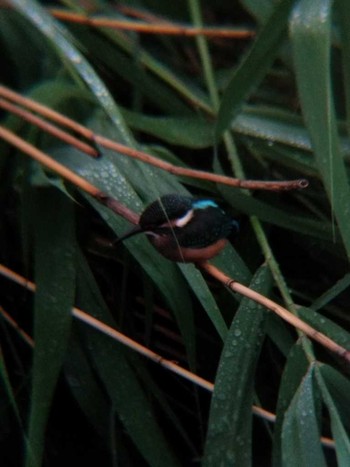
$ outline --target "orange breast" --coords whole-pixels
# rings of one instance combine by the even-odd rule
[[[197,248],[181,248],[178,246],[172,247],[174,248],[169,248],[169,244],[167,240],[161,237],[157,237],[149,236],[149,240],[152,244],[162,255],[171,260],[177,262],[197,262],[204,261],[210,259],[215,256],[224,248],[227,243],[227,239],[221,239],[216,242],[208,247],[196,249]]]

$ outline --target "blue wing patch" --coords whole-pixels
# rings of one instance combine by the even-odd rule
[[[213,207],[218,208],[218,206],[214,201],[210,200],[201,200],[197,201],[194,201],[192,206],[193,206],[194,209],[205,209],[208,207]]]

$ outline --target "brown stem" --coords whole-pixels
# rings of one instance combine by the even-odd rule
[[[199,267],[208,273],[213,277],[232,290],[264,306],[304,333],[309,337],[318,342],[332,352],[343,358],[348,362],[350,362],[350,351],[341,346],[322,333],[316,330],[283,307],[274,302],[268,298],[234,280],[213,265],[207,262],[199,263]]]
[[[45,117],[54,121],[74,131],[89,140],[93,140],[93,132],[89,129],[80,124],[73,120],[59,113],[44,105],[29,98],[25,97],[2,85],[0,85],[0,94],[7,99],[12,101],[20,105],[27,107],[35,112],[39,113]]]
[[[73,316],[91,326],[95,329],[139,353],[147,358],[169,370],[211,392],[214,390],[214,384],[183,368],[171,361],[164,358],[147,348],[111,327],[94,318],[85,312],[74,307],[72,311]],[[36,291],[36,285],[0,263],[0,274],[32,292]],[[253,405],[252,412],[256,415],[264,419],[274,423],[277,417],[274,414],[260,407]],[[334,442],[331,438],[321,437],[321,442],[329,447],[334,447]],[[17,324],[12,318],[7,321],[17,329],[19,328]],[[27,344],[34,346],[33,340],[28,336]],[[0,306],[0,314],[2,310]]]
[[[191,37],[196,36],[217,37],[224,38],[243,39],[250,38],[255,35],[255,31],[244,29],[205,28],[168,24],[164,24],[164,22],[154,23],[150,24],[137,22],[128,20],[121,20],[98,17],[91,17],[73,12],[54,9],[50,9],[50,12],[54,17],[64,21],[77,23],[97,27],[111,28],[120,30],[135,31],[142,33],[151,34],[174,35]]]
[[[61,125],[69,128],[77,133],[82,135],[86,139],[106,148],[136,159],[148,164],[155,166],[174,175],[196,178],[223,184],[234,187],[249,189],[258,189],[276,191],[290,190],[306,188],[308,185],[308,181],[304,179],[300,179],[287,181],[266,181],[242,180],[226,176],[180,167],[159,159],[144,152],[124,145],[97,134],[95,134],[89,129],[62,115],[43,105],[17,94],[5,87],[0,85],[0,94],[9,99],[17,103],[25,106],[36,112],[40,113],[46,117],[57,122]]]
[[[130,222],[134,224],[138,223],[139,216],[128,208],[106,194],[80,176],[76,174],[31,144],[25,141],[6,128],[0,126],[0,137],[37,161],[49,169],[53,171],[76,186],[92,196],[118,214],[122,216]]]
[[[83,142],[52,124],[47,122],[44,120],[18,106],[11,103],[4,99],[0,98],[0,107],[18,116],[35,125],[43,130],[48,133],[49,133],[67,143],[74,146],[79,150],[89,155],[94,157],[98,157],[99,155],[98,151],[94,148]]]

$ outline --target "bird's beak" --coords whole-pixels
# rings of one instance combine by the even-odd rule
[[[143,232],[143,230],[140,225],[136,225],[136,226],[132,228],[112,243],[116,244],[125,240],[133,236]]]

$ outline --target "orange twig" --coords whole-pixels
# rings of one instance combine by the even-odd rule
[[[128,147],[99,135],[95,135],[94,139],[96,143],[106,148],[114,150],[157,167],[170,173],[175,175],[182,176],[191,177],[223,184],[238,188],[257,189],[269,190],[273,191],[288,190],[304,188],[308,186],[308,181],[304,179],[301,179],[289,181],[262,181],[242,180],[222,175],[213,174],[207,172],[180,167],[174,165],[156,158],[142,151]]]
[[[42,151],[38,149],[33,145],[25,141],[16,135],[11,131],[0,125],[0,137],[17,148],[59,175],[91,195],[95,197],[99,196],[101,192],[93,185],[78,175],[74,173],[66,167],[47,155]]]
[[[3,316],[4,320],[14,328],[22,339],[29,345],[32,347],[34,346],[34,342],[32,338],[24,331],[12,317],[10,314],[6,312],[2,306],[0,306],[0,314]]]
[[[56,122],[62,126],[66,127],[74,131],[82,136],[87,139],[92,140],[93,136],[93,132],[89,129],[80,124],[73,120],[40,103],[33,100],[34,99],[27,98],[21,95],[2,85],[0,85],[0,94],[7,99],[12,101],[18,104],[28,108],[37,113],[39,113],[45,117],[52,120]]]
[[[31,113],[16,105],[12,104],[6,100],[0,98],[0,107],[18,116],[35,125],[45,131],[60,139],[68,144],[75,146],[77,149],[82,151],[89,155],[94,157],[98,157],[99,155],[96,149],[81,141],[75,137],[60,129],[52,124],[47,122]]]
[[[266,297],[234,280],[213,265],[207,262],[199,263],[199,267],[208,273],[213,277],[232,290],[264,306],[279,316],[284,320],[307,335],[309,337],[318,342],[332,352],[350,362],[350,351],[341,346],[322,333],[316,330],[283,307]]]
[[[112,198],[81,177],[50,157],[46,154],[0,125],[0,137],[42,164],[94,197],[115,212],[128,220],[132,223],[137,224],[140,217],[118,201]],[[208,263],[201,263],[201,267],[214,277],[232,289],[260,303],[270,309],[297,328],[335,353],[350,361],[350,352],[337,344],[326,336],[311,327],[282,307],[281,306],[233,280],[215,267]]]
[[[202,387],[210,391],[213,391],[213,384],[194,374],[171,361],[164,358],[158,354],[136,342],[118,331],[79,309],[75,307],[72,310],[72,315],[76,318],[121,343],[141,354],[158,364],[176,373]],[[0,274],[32,292],[36,292],[36,285],[30,281],[1,264],[0,265]]]
[[[126,20],[122,20],[99,17],[89,17],[78,13],[56,9],[49,9],[50,13],[56,18],[64,21],[77,23],[90,26],[100,27],[139,32],[139,33],[154,34],[173,35],[190,37],[199,36],[227,38],[242,39],[250,38],[255,35],[254,31],[243,29],[206,28],[201,28],[182,25],[166,24],[162,21],[157,24],[154,23],[150,24]]]
[[[4,127],[0,126],[0,137],[37,161],[49,169],[53,171],[76,186],[92,196],[115,212],[123,217],[133,224],[137,224],[139,219],[138,215],[116,200],[107,195],[83,178],[73,172],[72,171],[29,143],[25,141]]]
[[[201,387],[211,392],[214,390],[214,384],[202,378],[171,361],[166,359],[123,334],[86,313],[75,307],[72,310],[72,314],[75,318],[84,322],[95,329],[137,352],[168,370],[173,372]],[[0,263],[0,274],[10,280],[16,283],[34,293],[36,289],[36,285],[32,282],[26,279]],[[264,419],[274,423],[277,417],[274,414],[260,407],[253,405],[252,412],[256,415]],[[321,442],[328,447],[334,447],[334,442],[331,438],[321,437]],[[18,330],[17,325],[11,317],[11,324]],[[31,346],[33,342],[30,337],[28,342]],[[0,313],[2,312],[0,307]]]
[[[159,159],[144,152],[124,145],[97,134],[95,134],[87,128],[41,104],[21,96],[5,87],[0,85],[0,94],[8,99],[25,106],[38,113],[80,134],[85,138],[106,148],[139,160],[145,163],[152,165],[175,175],[196,178],[239,188],[268,190],[275,191],[301,189],[308,186],[308,181],[304,179],[300,179],[287,181],[262,181],[242,180],[226,176],[176,166],[168,162]]]

